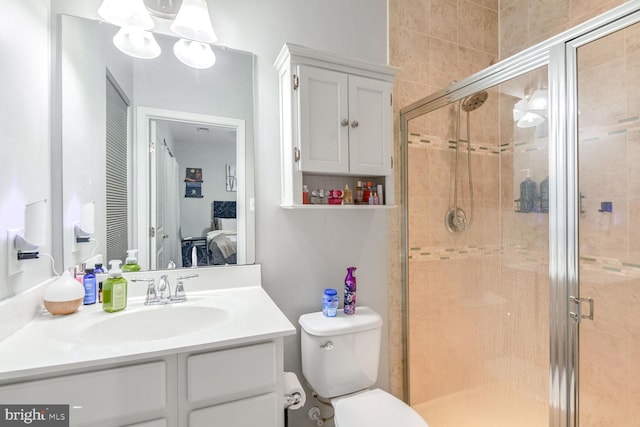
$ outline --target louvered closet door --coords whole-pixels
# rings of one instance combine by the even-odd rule
[[[128,178],[127,155],[127,137],[128,105],[112,82],[107,78],[106,91],[106,206],[106,221],[107,241],[106,250],[107,260],[118,259],[124,259],[128,245]]]

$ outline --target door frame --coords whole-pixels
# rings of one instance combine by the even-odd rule
[[[236,171],[238,176],[236,197],[237,213],[237,264],[247,264],[247,216],[248,210],[245,204],[247,185],[246,174],[245,120],[232,118],[180,111],[138,106],[135,110],[135,120],[134,163],[135,167],[133,179],[134,213],[133,217],[134,235],[138,245],[138,261],[144,271],[150,268],[151,263],[150,230],[151,216],[150,174],[151,170],[149,153],[151,140],[150,125],[151,120],[161,120],[187,122],[211,126],[226,127],[235,129],[236,135]]]

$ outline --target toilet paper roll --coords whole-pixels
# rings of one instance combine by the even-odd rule
[[[306,395],[302,386],[296,374],[292,372],[284,372],[284,384],[285,404],[288,409],[295,410],[300,408],[305,405],[306,399]]]

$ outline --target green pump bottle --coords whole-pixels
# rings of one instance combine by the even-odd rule
[[[107,279],[103,283],[102,296],[103,294],[103,310],[107,312],[117,312],[125,309],[127,305],[127,280],[122,275],[122,271],[120,268],[121,260],[112,260],[109,262],[110,267]]]

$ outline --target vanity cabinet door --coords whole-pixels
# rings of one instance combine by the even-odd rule
[[[168,427],[168,423],[166,419],[158,419],[156,420],[139,423],[134,424],[130,424],[124,427]]]
[[[299,83],[298,93],[299,117],[299,126],[298,144],[300,151],[300,169],[305,172],[334,173],[345,174],[349,172],[349,136],[348,87],[348,78],[346,74],[319,68],[300,65],[298,69]]]
[[[237,427],[277,427],[279,420],[278,410],[280,410],[275,392],[262,395],[197,410],[192,411],[189,415],[189,427],[210,427],[214,426]]]
[[[273,386],[277,383],[277,375],[276,346],[274,342],[265,343],[192,355],[187,358],[187,397],[189,402],[194,403],[206,401],[232,400],[232,399],[258,393]]]
[[[165,413],[170,395],[167,368],[165,360],[97,371],[24,382],[0,387],[0,401],[4,404],[68,404],[70,408],[70,426],[121,426],[127,422],[158,418]],[[161,424],[150,424],[154,427],[163,425]]]

